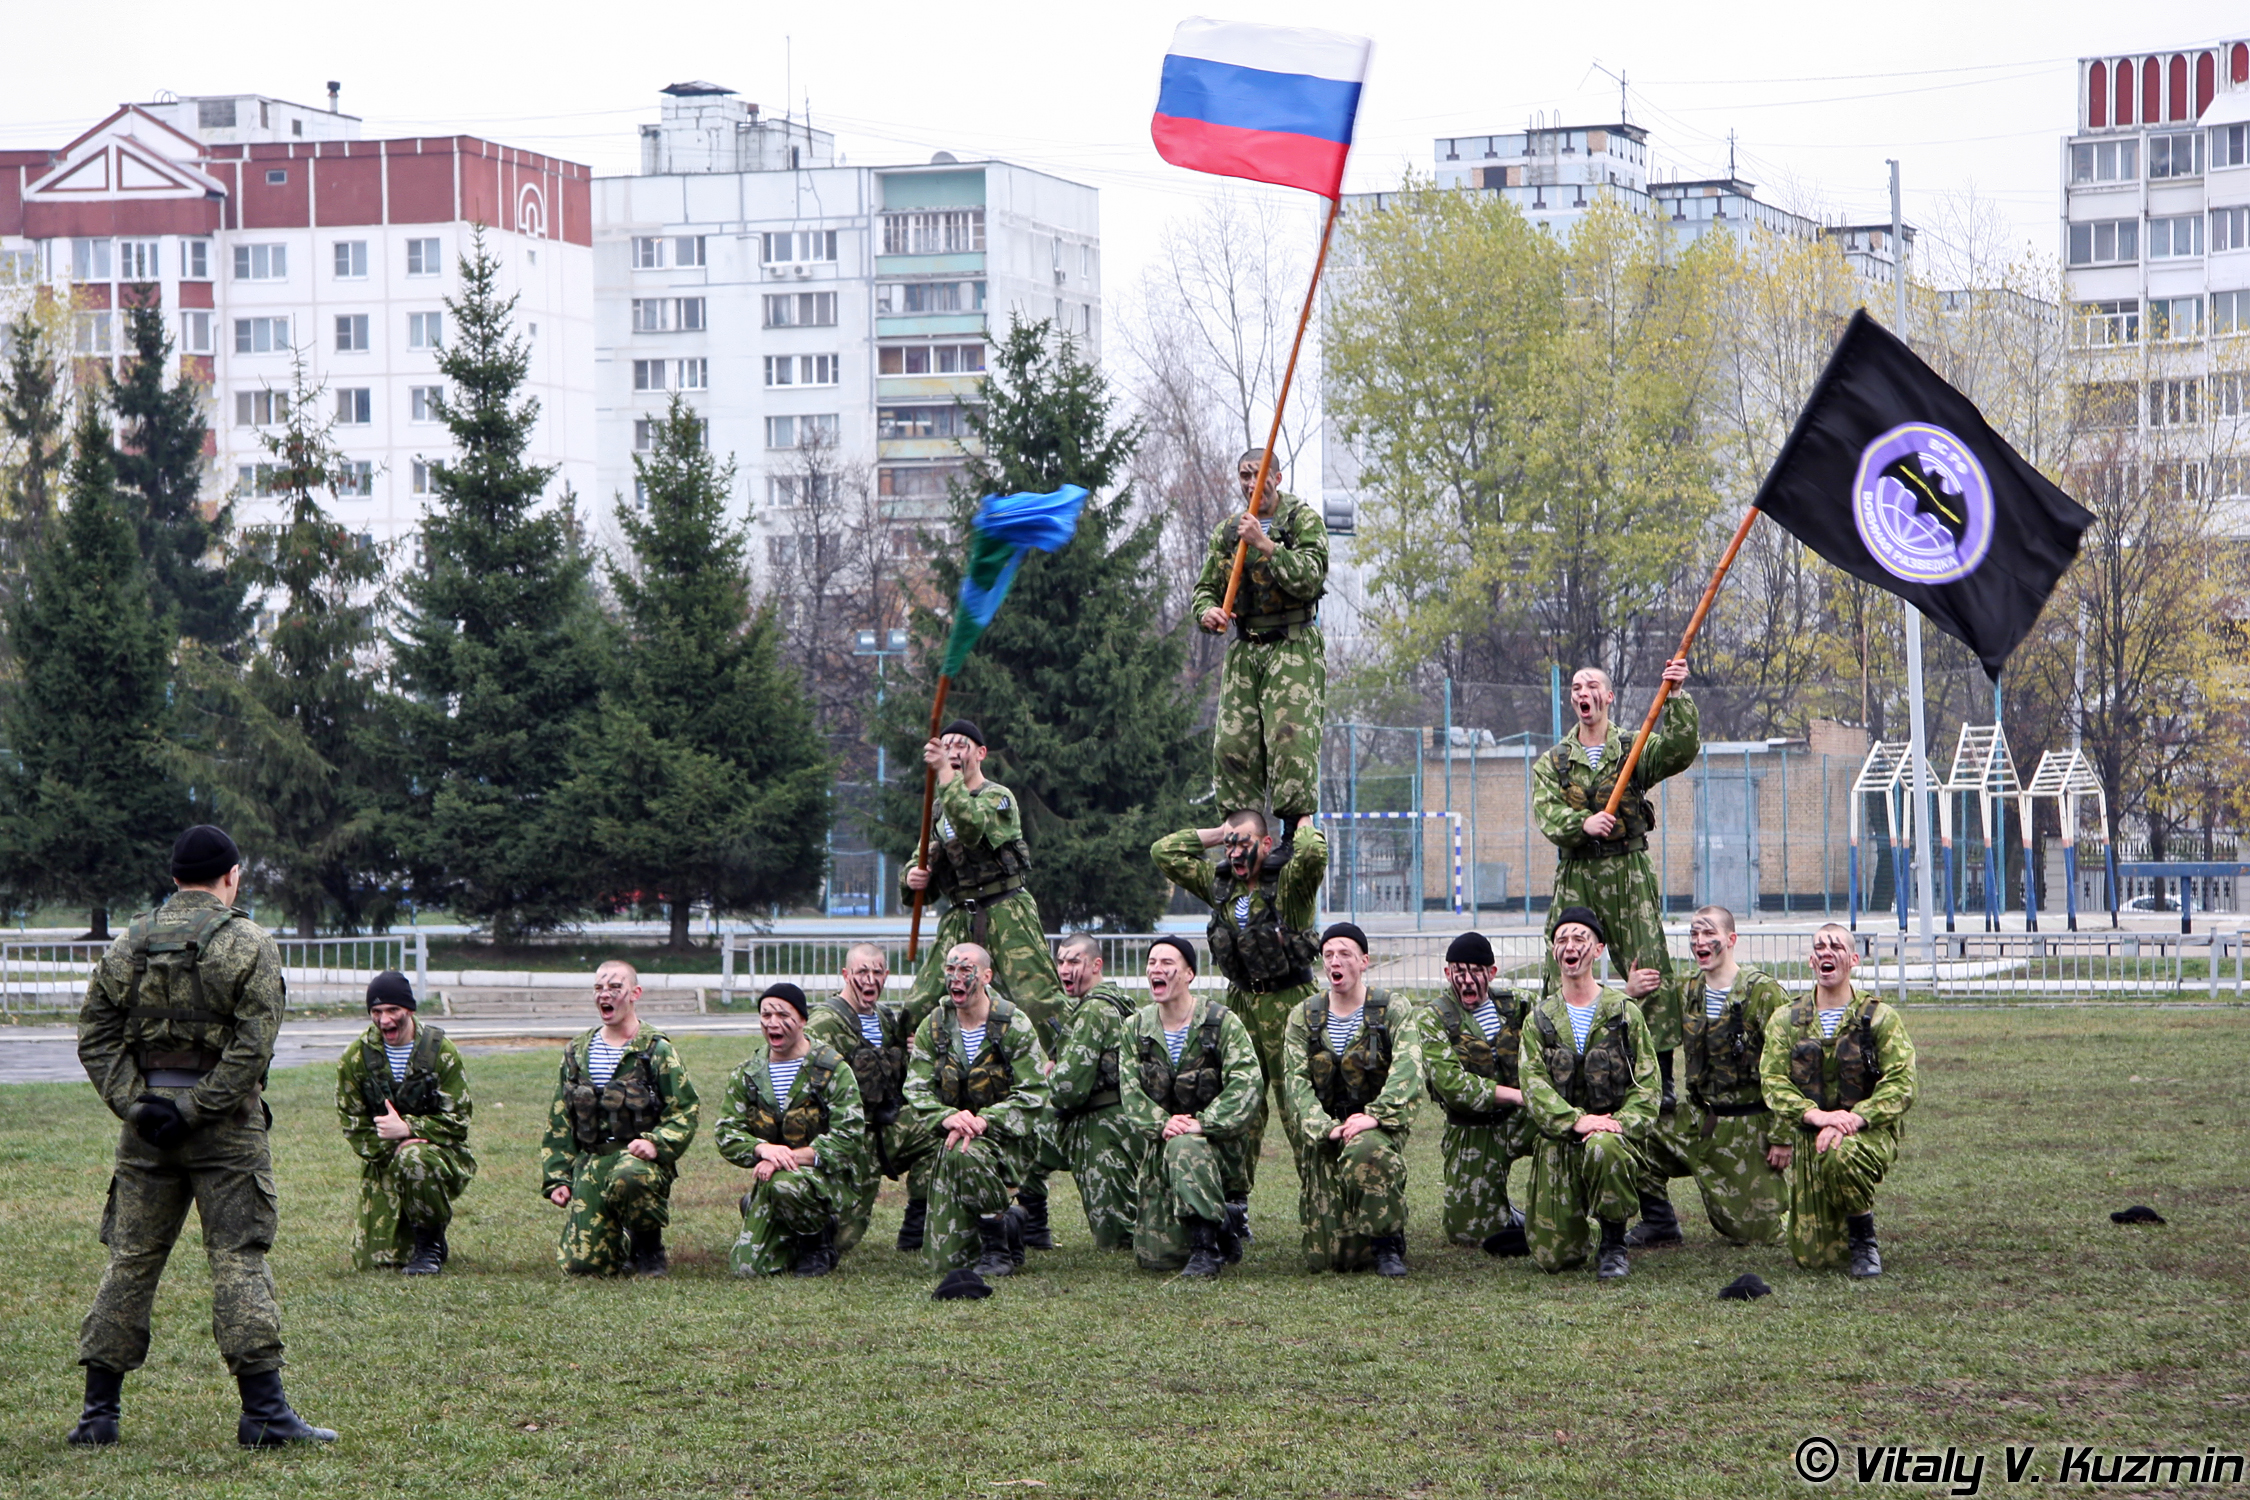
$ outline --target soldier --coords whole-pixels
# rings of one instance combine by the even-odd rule
[[[667,1038],[644,1025],[636,1013],[641,991],[636,970],[622,959],[602,963],[594,977],[594,999],[602,1023],[566,1045],[544,1142],[543,1197],[569,1211],[557,1247],[557,1261],[567,1274],[665,1276],[669,1270],[661,1233],[669,1220],[669,1193],[679,1162],[696,1134],[699,1118],[698,1093]]]
[[[1816,990],[1769,1018],[1763,1045],[1761,1073],[1765,1101],[1777,1119],[1793,1124],[1800,1139],[1768,1150],[1768,1160],[1789,1175],[1788,1245],[1799,1266],[1827,1270],[1844,1263],[1853,1278],[1878,1277],[1882,1270],[1872,1208],[1874,1191],[1896,1159],[1904,1115],[1915,1099],[1917,1065],[1915,1049],[1897,1012],[1872,993],[1858,991],[1849,981],[1858,957],[1847,929],[1832,922],[1817,930],[1811,948]]]
[[[840,1212],[859,1198],[858,1182],[867,1174],[867,1132],[856,1075],[835,1048],[813,1042],[806,1033],[810,1007],[800,987],[783,981],[766,987],[759,1001],[766,1056],[752,1056],[733,1073],[713,1139],[723,1159],[753,1172],[754,1183],[740,1200],[743,1227],[729,1255],[737,1276],[773,1275],[786,1270],[800,1277],[823,1277],[838,1264]]]
[[[1121,1052],[1126,1022],[1136,1008],[1119,987],[1103,978],[1104,961],[1097,938],[1080,932],[1059,944],[1058,969],[1071,1006],[1064,1016],[1065,1041],[1051,1080],[1052,1132],[1056,1155],[1048,1164],[1068,1166],[1074,1177],[1095,1246],[1104,1250],[1125,1248],[1133,1243],[1141,1143],[1122,1109]],[[1026,1242],[1045,1227],[1046,1199],[1023,1202],[1029,1219]]]
[[[903,1003],[884,999],[889,972],[883,950],[873,943],[859,943],[846,951],[840,995],[826,998],[813,1008],[805,1035],[836,1050],[849,1063],[858,1085],[868,1138],[868,1168],[856,1179],[853,1197],[841,1208],[836,1250],[839,1257],[854,1248],[865,1235],[883,1178],[906,1178],[908,1199],[896,1244],[900,1251],[918,1251],[922,1245],[926,1212],[925,1173],[935,1142],[916,1114],[903,1108],[907,1055],[911,1037]]]
[[[1265,1075],[1246,1025],[1224,1006],[1191,993],[1196,973],[1194,948],[1184,940],[1164,935],[1151,944],[1146,962],[1153,1004],[1138,1009],[1123,1031],[1132,1077],[1124,1090],[1123,1116],[1134,1137],[1139,1172],[1132,1242],[1140,1266],[1201,1279],[1219,1276],[1223,1265],[1239,1260],[1248,1225],[1246,1155],[1259,1145],[1250,1128],[1260,1117]]]
[[[942,1273],[970,1265],[983,1277],[1008,1275],[1023,1265],[1022,1210],[1009,1203],[1011,1192],[1029,1171],[1038,1131],[1046,1114],[1048,1061],[1030,1019],[1012,1004],[991,995],[992,958],[980,945],[963,942],[944,954],[946,1003],[927,1017],[916,1031],[910,1052],[906,1100],[941,1142],[930,1166],[928,1228],[922,1253],[926,1266]]]
[[[248,1448],[336,1440],[336,1432],[304,1423],[284,1398],[283,1345],[272,1277],[265,1260],[278,1226],[262,1091],[286,1003],[278,946],[234,903],[242,878],[239,852],[222,829],[200,824],[183,832],[171,850],[170,871],[179,890],[154,911],[139,914],[107,950],[88,986],[79,1019],[78,1055],[101,1099],[123,1122],[100,1237],[109,1250],[108,1266],[80,1331],[78,1360],[86,1371],[83,1413],[67,1437],[74,1446],[118,1443],[122,1377],[144,1365],[150,1341],[150,1312],[163,1270],[192,1201],[197,1210],[211,1279],[214,1337],[242,1395],[237,1441]]]
[[[1701,974],[1684,987],[1681,1079],[1691,1108],[1659,1121],[1641,1145],[1646,1169],[1639,1190],[1642,1219],[1626,1236],[1630,1248],[1659,1248],[1684,1242],[1664,1187],[1668,1177],[1693,1176],[1713,1229],[1736,1244],[1768,1245],[1780,1242],[1786,1205],[1784,1179],[1768,1159],[1772,1147],[1787,1149],[1794,1137],[1794,1125],[1771,1114],[1762,1095],[1760,1068],[1767,1020],[1789,1001],[1777,980],[1759,970],[1737,965],[1734,915],[1722,906],[1706,906],[1697,912],[1690,928],[1691,947]]]
[[[1542,999],[1532,1013],[1519,1066],[1525,1105],[1541,1136],[1533,1156],[1527,1235],[1532,1259],[1549,1274],[1572,1269],[1585,1261],[1588,1216],[1602,1228],[1596,1273],[1601,1280],[1623,1278],[1631,1272],[1624,1230],[1635,1205],[1641,1162],[1637,1144],[1657,1119],[1658,1085],[1648,1027],[1640,1008],[1625,992],[1601,985],[1595,977],[1606,940],[1600,916],[1586,906],[1573,906],[1556,913],[1550,950],[1563,979],[1557,992]]]
[[[446,1233],[456,1200],[476,1173],[476,1163],[466,1140],[472,1109],[462,1055],[440,1027],[419,1021],[412,984],[402,972],[388,971],[370,981],[366,998],[372,1022],[356,1044],[346,1049],[339,1064],[336,1106],[345,1138],[362,1161],[359,1215],[351,1249],[356,1268],[396,1267],[408,1275],[437,1275],[450,1256]]]
[[[1281,491],[1278,465],[1267,473],[1265,515],[1253,500],[1262,450],[1252,449],[1237,462],[1246,515],[1228,517],[1215,531],[1191,602],[1202,629],[1213,634],[1236,631],[1223,663],[1213,755],[1217,803],[1224,811],[1270,807],[1282,824],[1281,857],[1285,861],[1298,823],[1316,811],[1319,753],[1325,706],[1325,644],[1317,619],[1329,565],[1327,527],[1315,508]],[[1223,608],[1239,539],[1246,535],[1250,544],[1233,616]]]
[[[1452,1243],[1482,1245],[1498,1256],[1527,1255],[1523,1213],[1509,1202],[1508,1179],[1514,1161],[1531,1156],[1535,1137],[1518,1084],[1520,1033],[1530,1002],[1492,984],[1497,964],[1489,939],[1473,930],[1455,938],[1446,952],[1447,991],[1431,999],[1422,1038],[1429,1093],[1447,1115],[1440,1142],[1445,1184],[1442,1228]]]
[[[1560,911],[1578,904],[1598,912],[1610,939],[1611,962],[1630,981],[1651,970],[1656,978],[1628,991],[1641,1004],[1657,1053],[1663,1115],[1675,1110],[1674,1051],[1681,1038],[1680,998],[1662,928],[1662,897],[1646,849],[1655,814],[1648,791],[1692,765],[1699,748],[1697,708],[1685,690],[1674,691],[1636,766],[1629,790],[1615,815],[1604,811],[1633,737],[1609,721],[1615,696],[1605,671],[1586,667],[1574,675],[1571,692],[1579,728],[1536,762],[1534,809],[1541,831],[1559,850],[1546,934],[1551,946]],[[1677,658],[1666,665],[1662,678],[1677,685],[1687,680],[1687,661]],[[1552,995],[1559,975],[1551,963],[1545,968],[1543,995]]]
[[[1366,935],[1353,923],[1339,921],[1322,933],[1321,956],[1329,987],[1291,1012],[1285,1044],[1286,1119],[1294,1123],[1302,1143],[1300,1207],[1307,1271],[1363,1269],[1370,1261],[1379,1275],[1401,1278],[1409,1273],[1403,1254],[1407,1218],[1405,1146],[1415,1102],[1425,1086],[1417,1009],[1365,984],[1369,960]]]

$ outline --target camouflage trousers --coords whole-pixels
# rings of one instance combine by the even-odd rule
[[[1591,1243],[1588,1219],[1625,1221],[1638,1213],[1637,1183],[1643,1167],[1637,1145],[1621,1133],[1598,1132],[1579,1139],[1559,1140],[1541,1136],[1533,1153],[1526,1230],[1531,1257],[1542,1270],[1552,1273],[1573,1269],[1586,1261]]]
[[[1246,1130],[1247,1149],[1241,1154],[1245,1175],[1244,1196],[1254,1187],[1264,1127],[1269,1118],[1279,1117],[1295,1165],[1301,1178],[1303,1141],[1288,1111],[1282,1068],[1282,1056],[1289,1014],[1322,989],[1316,981],[1273,992],[1259,994],[1229,983],[1224,1004],[1245,1022],[1264,1072],[1267,1088],[1262,1094],[1257,1114]]]
[[[669,1222],[669,1191],[677,1172],[668,1165],[642,1160],[621,1148],[604,1154],[581,1153],[573,1160],[567,1216],[557,1247],[557,1263],[569,1274],[610,1275],[625,1271],[629,1257],[628,1235],[663,1229]]]
[[[1850,1257],[1845,1219],[1872,1211],[1876,1188],[1895,1161],[1898,1149],[1898,1132],[1886,1127],[1871,1127],[1840,1140],[1824,1153],[1813,1150],[1814,1137],[1801,1133],[1796,1141],[1789,1176],[1789,1217],[1787,1240],[1793,1258],[1804,1269],[1834,1269],[1845,1265]]]
[[[1648,1024],[1652,1043],[1659,1052],[1677,1050],[1683,1038],[1681,1014],[1682,986],[1665,943],[1658,886],[1652,863],[1644,851],[1602,859],[1558,858],[1546,929],[1548,955],[1544,963],[1542,997],[1553,994],[1559,984],[1559,972],[1552,956],[1551,940],[1561,912],[1571,905],[1584,905],[1600,915],[1606,930],[1607,961],[1620,989],[1634,968],[1655,968],[1665,977],[1660,989],[1638,1001]]]
[[[1264,644],[1236,638],[1229,643],[1222,668],[1213,748],[1214,782],[1218,805],[1223,813],[1267,807],[1282,817],[1308,815],[1318,810],[1319,756],[1326,695],[1325,640],[1317,624],[1296,628],[1288,639]]]
[[[1306,1148],[1301,1157],[1300,1211],[1304,1260],[1308,1272],[1359,1270],[1372,1263],[1371,1239],[1404,1234],[1407,1226],[1405,1135],[1380,1127],[1360,1133],[1346,1144],[1327,1139]]]
[[[870,1150],[877,1156],[876,1169],[856,1181],[837,1209],[840,1221],[837,1242],[839,1256],[855,1247],[865,1237],[882,1180],[905,1176],[910,1199],[927,1197],[927,1167],[936,1143],[930,1128],[913,1111],[903,1110],[889,1126],[870,1128]]]
[[[733,1274],[745,1277],[781,1274],[796,1264],[795,1237],[817,1235],[832,1218],[840,1220],[843,1207],[857,1200],[858,1184],[850,1175],[823,1171],[816,1165],[812,1168],[775,1172],[763,1183],[754,1180],[740,1200],[742,1227],[729,1253]]]
[[[1027,890],[1017,890],[975,913],[957,905],[943,912],[923,957],[906,1005],[906,1025],[913,1031],[936,1007],[944,996],[943,961],[952,946],[975,941],[991,952],[994,970],[993,989],[1027,1013],[1051,1059],[1061,1050],[1053,1026],[1066,1000],[1044,932],[1037,902]]]
[[[929,1269],[940,1273],[974,1264],[980,1252],[979,1219],[1006,1211],[1018,1186],[1029,1173],[1035,1145],[989,1131],[984,1136],[964,1141],[962,1150],[946,1149],[941,1135],[928,1168],[928,1209],[922,1259]]]
[[[1189,1255],[1189,1238],[1182,1220],[1192,1217],[1223,1224],[1228,1200],[1239,1195],[1229,1190],[1243,1175],[1240,1157],[1256,1147],[1256,1140],[1217,1142],[1199,1134],[1184,1134],[1165,1141],[1144,1135],[1138,1139],[1137,1212],[1130,1239],[1137,1263],[1144,1269],[1170,1271],[1184,1265]]]
[[[1661,1120],[1642,1144],[1643,1190],[1665,1196],[1667,1179],[1692,1176],[1713,1229],[1731,1242],[1748,1245],[1773,1245],[1781,1242],[1787,1205],[1785,1178],[1764,1159],[1771,1131],[1771,1115],[1712,1116],[1683,1100],[1678,1114]]]
[[[356,1269],[396,1268],[411,1258],[417,1228],[442,1233],[451,1222],[454,1200],[465,1190],[477,1167],[468,1149],[419,1141],[399,1144],[387,1161],[363,1162],[358,1212],[351,1249]]]
[[[1090,1234],[1097,1249],[1121,1250],[1133,1245],[1144,1140],[1127,1125],[1121,1106],[1108,1106],[1052,1127],[1059,1138],[1059,1156],[1076,1183]]]
[[[121,1372],[137,1370],[145,1363],[150,1341],[150,1315],[160,1279],[191,1204],[197,1209],[211,1282],[213,1335],[230,1373],[239,1376],[279,1369],[285,1364],[273,1278],[264,1258],[276,1238],[277,1204],[262,1101],[254,1094],[234,1116],[195,1129],[183,1142],[162,1151],[146,1143],[129,1127],[122,1128],[99,1237],[109,1250],[109,1263],[79,1333],[79,1363]],[[154,1089],[161,1096],[179,1099],[187,1089]]]
[[[1488,1125],[1462,1125],[1448,1119],[1441,1131],[1440,1142],[1444,1184],[1442,1222],[1445,1238],[1455,1244],[1476,1245],[1514,1223],[1515,1211],[1509,1199],[1508,1178],[1514,1162],[1532,1154],[1536,1133],[1524,1111],[1517,1107]]]

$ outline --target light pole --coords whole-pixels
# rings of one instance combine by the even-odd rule
[[[887,658],[906,656],[908,647],[908,632],[901,627],[884,631],[866,629],[855,631],[852,652],[856,657],[873,657],[877,662],[877,682],[876,705],[879,711],[883,702]],[[875,877],[870,916],[880,916],[887,892],[887,862],[879,847],[875,852]],[[887,784],[887,748],[877,731],[877,789]]]

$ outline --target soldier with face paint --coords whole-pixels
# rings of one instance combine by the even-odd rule
[[[1051,1170],[1064,1166],[1072,1172],[1094,1243],[1101,1249],[1123,1249],[1132,1243],[1142,1143],[1125,1115],[1124,1100],[1129,1062],[1125,1056],[1125,1028],[1136,1007],[1123,991],[1105,978],[1100,940],[1080,932],[1061,941],[1056,964],[1069,1000],[1061,1028],[1066,1038],[1052,1075],[1050,1101],[1053,1117],[1040,1164]],[[1046,1228],[1044,1197],[1028,1202],[1019,1199],[1036,1228]]]
[[[838,1235],[842,1212],[858,1198],[858,1181],[868,1173],[865,1120],[855,1074],[836,1050],[807,1036],[808,1003],[800,987],[786,982],[769,985],[759,1000],[764,1056],[753,1055],[732,1075],[713,1139],[722,1158],[753,1173],[753,1183],[740,1200],[742,1227],[729,1257],[737,1276],[768,1275],[788,1271],[801,1278],[827,1275],[839,1260]]]
[[[1514,1162],[1530,1155],[1535,1137],[1518,1084],[1520,1036],[1530,999],[1494,985],[1495,959],[1491,944],[1481,933],[1467,932],[1454,939],[1446,954],[1447,992],[1432,999],[1421,1032],[1429,1092],[1446,1116],[1440,1142],[1444,1171],[1443,1232],[1452,1243],[1484,1245],[1492,1253],[1505,1256],[1527,1254],[1523,1213],[1509,1202],[1508,1177]]]
[[[903,1001],[886,998],[887,960],[881,947],[861,942],[846,952],[839,993],[815,1003],[804,1032],[811,1041],[834,1048],[853,1070],[867,1124],[867,1170],[860,1174],[850,1201],[842,1207],[836,1245],[839,1257],[854,1248],[866,1234],[882,1179],[906,1178],[908,1198],[896,1247],[903,1252],[921,1249],[926,1212],[926,1166],[936,1143],[915,1113],[903,1107],[910,1034]]]

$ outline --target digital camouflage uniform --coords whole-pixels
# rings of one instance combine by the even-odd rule
[[[1195,1000],[1180,1061],[1174,1066],[1165,1045],[1161,1012],[1154,1003],[1140,1008],[1122,1028],[1123,1118],[1132,1135],[1139,1169],[1132,1240],[1137,1263],[1149,1270],[1176,1270],[1187,1262],[1191,1248],[1183,1216],[1224,1224],[1229,1201],[1248,1198],[1248,1159],[1259,1145],[1250,1128],[1262,1117],[1263,1072],[1252,1037],[1240,1018],[1215,1001],[1200,997]],[[1174,1114],[1194,1114],[1203,1131],[1162,1140],[1162,1129]]]
[[[904,1089],[911,1029],[906,1023],[904,1004],[886,998],[876,1003],[883,1042],[879,1047],[868,1042],[858,1023],[858,1013],[840,996],[826,996],[813,1003],[806,1028],[807,1038],[835,1049],[853,1071],[867,1128],[866,1168],[855,1181],[853,1193],[839,1211],[838,1255],[848,1252],[864,1238],[883,1178],[906,1178],[909,1199],[926,1198],[926,1170],[935,1141],[917,1113],[905,1106]]]
[[[211,1281],[214,1337],[232,1375],[277,1371],[284,1364],[278,1307],[265,1257],[277,1232],[277,1206],[262,1089],[286,1002],[278,947],[267,933],[239,911],[210,931],[227,909],[207,890],[181,890],[111,943],[89,984],[78,1021],[78,1057],[104,1103],[122,1120],[144,1092],[171,1099],[190,1131],[183,1141],[162,1150],[147,1143],[127,1124],[121,1131],[99,1239],[110,1249],[107,1268],[79,1334],[79,1363],[122,1373],[141,1368],[149,1348],[151,1310],[160,1277],[191,1203],[197,1208]],[[134,997],[134,941],[145,934],[149,967]],[[182,960],[181,941],[202,938],[195,983]]]
[[[1094,1243],[1100,1249],[1123,1249],[1133,1243],[1142,1143],[1122,1109],[1122,1036],[1133,1004],[1117,986],[1104,979],[1084,997],[1067,1001],[1063,1025],[1067,1037],[1051,1077],[1049,1139],[1055,1155],[1041,1157],[1043,1167],[1068,1166],[1076,1182]]]
[[[1054,1027],[1066,1000],[1033,894],[1023,887],[1030,860],[1023,836],[1020,802],[1007,788],[988,779],[976,793],[969,792],[961,775],[938,787],[933,810],[928,901],[942,896],[948,901],[909,994],[905,1015],[911,1032],[941,1003],[944,993],[943,962],[954,945],[975,941],[992,955],[992,991],[1028,1012],[1050,1053],[1060,1043]],[[902,865],[902,901],[911,904],[913,893],[903,882],[910,863]]]
[[[402,1267],[413,1255],[416,1228],[442,1234],[451,1222],[454,1203],[477,1171],[467,1139],[472,1107],[462,1055],[441,1028],[415,1017],[413,1047],[404,1079],[393,1081],[381,1032],[372,1024],[344,1052],[338,1067],[336,1108],[345,1138],[362,1163],[359,1207],[352,1244],[353,1263],[360,1270]],[[374,1124],[386,1100],[409,1123],[414,1140],[384,1140]]]
[[[1559,992],[1540,1001],[1524,1024],[1519,1069],[1527,1110],[1539,1135],[1533,1155],[1526,1232],[1532,1259],[1549,1273],[1570,1270],[1586,1261],[1589,1244],[1588,1218],[1623,1221],[1638,1212],[1637,1181],[1642,1171],[1641,1145],[1657,1119],[1660,1087],[1649,1027],[1639,1007],[1618,988],[1602,987],[1584,1050],[1575,1046],[1565,1002]],[[1574,1124],[1586,1113],[1612,1115],[1626,1133],[1575,1134]],[[1538,1022],[1544,1018],[1555,1039],[1551,1044]]]
[[[1309,815],[1318,809],[1319,751],[1325,712],[1325,640],[1317,621],[1317,604],[1325,589],[1329,560],[1327,527],[1315,507],[1281,493],[1261,525],[1277,545],[1270,558],[1248,550],[1221,678],[1213,751],[1215,792],[1222,812],[1267,808],[1282,817]],[[1194,615],[1223,605],[1237,547],[1238,512],[1216,527],[1190,605]]]
[[[1007,1211],[1013,1191],[1031,1168],[1039,1134],[1048,1113],[1047,1059],[1032,1022],[1022,1011],[995,997],[982,1046],[974,1057],[963,1057],[957,1010],[948,1003],[928,1016],[914,1034],[905,1099],[937,1144],[928,1169],[928,1214],[922,1256],[929,1269],[942,1272],[973,1264],[980,1250],[979,1219]],[[942,1121],[962,1108],[989,1121],[987,1131],[957,1150],[946,1147]]]
[[[758,1165],[758,1145],[814,1146],[815,1158],[808,1167],[775,1171],[765,1182],[751,1181],[741,1200],[742,1228],[730,1251],[730,1265],[737,1276],[775,1275],[791,1270],[797,1259],[797,1238],[816,1236],[858,1199],[860,1181],[869,1174],[867,1129],[855,1072],[835,1048],[815,1041],[809,1048],[785,1101],[777,1100],[768,1056],[748,1058],[730,1077],[722,1112],[714,1127],[714,1142],[723,1160],[749,1171]]]
[[[1428,1091],[1447,1117],[1439,1140],[1444,1174],[1443,1231],[1452,1243],[1476,1245],[1514,1224],[1507,1182],[1514,1162],[1531,1155],[1537,1134],[1525,1109],[1497,1101],[1494,1086],[1520,1087],[1518,1054],[1521,1026],[1532,1001],[1502,988],[1493,992],[1500,1029],[1488,1038],[1450,990],[1429,1000],[1421,1034]]]
[[[1682,993],[1683,1041],[1678,1054],[1680,1105],[1675,1115],[1661,1118],[1643,1144],[1644,1186],[1660,1193],[1667,1178],[1693,1176],[1714,1231],[1737,1244],[1779,1244],[1786,1214],[1786,1183],[1764,1157],[1769,1145],[1791,1145],[1795,1128],[1766,1109],[1759,1078],[1767,1018],[1789,1002],[1780,984],[1761,970],[1739,967],[1722,1017],[1715,1022],[1705,1016],[1705,981],[1700,972],[1685,982]]]
[[[1558,859],[1546,930],[1549,945],[1542,994],[1553,994],[1560,982],[1550,943],[1561,912],[1571,905],[1585,905],[1602,917],[1608,961],[1620,983],[1636,968],[1656,968],[1664,977],[1663,987],[1640,1002],[1657,1051],[1676,1050],[1681,1036],[1680,992],[1662,927],[1662,902],[1656,873],[1646,852],[1654,808],[1646,799],[1657,783],[1691,767],[1700,748],[1698,711],[1691,697],[1683,690],[1672,693],[1636,767],[1628,796],[1620,803],[1621,837],[1596,841],[1583,832],[1584,819],[1603,809],[1634,735],[1613,723],[1608,727],[1601,771],[1595,771],[1574,731],[1538,759],[1534,774],[1534,813],[1542,834],[1557,847]]]
[[[1794,1148],[1789,1176],[1788,1247],[1800,1267],[1831,1270],[1847,1263],[1849,1250],[1845,1219],[1872,1212],[1875,1189],[1897,1158],[1905,1114],[1915,1100],[1917,1064],[1915,1049],[1898,1013],[1872,993],[1855,989],[1833,1039],[1822,1038],[1813,992],[1768,1018],[1761,1067],[1764,1097],[1779,1127],[1787,1123]],[[1821,1152],[1814,1150],[1817,1131],[1802,1122],[1805,1110],[1847,1108],[1866,1120],[1865,1128]]]
[[[567,1045],[545,1135],[541,1196],[562,1185],[571,1188],[567,1217],[557,1245],[557,1261],[567,1273],[609,1275],[627,1268],[629,1235],[662,1230],[669,1222],[669,1193],[679,1162],[698,1131],[698,1094],[668,1039],[643,1022],[636,1038],[627,1045],[609,1084],[596,1091],[586,1070],[588,1051],[599,1026],[581,1034]],[[656,1146],[656,1160],[645,1161],[627,1152],[629,1141],[644,1138]]]
[[[1404,1152],[1415,1106],[1425,1088],[1419,1007],[1371,988],[1341,1060],[1328,1051],[1326,992],[1295,1007],[1288,1019],[1284,1043],[1283,1075],[1289,1104],[1287,1116],[1300,1134],[1300,1211],[1305,1266],[1310,1272],[1358,1270],[1372,1262],[1372,1239],[1405,1234],[1408,1214]],[[1367,1018],[1380,1004],[1385,1014],[1389,1060],[1364,1055],[1369,1042]],[[1355,1111],[1372,1116],[1378,1125],[1343,1144],[1328,1138],[1328,1132]],[[1313,1075],[1315,1067],[1335,1077],[1326,1103]]]

